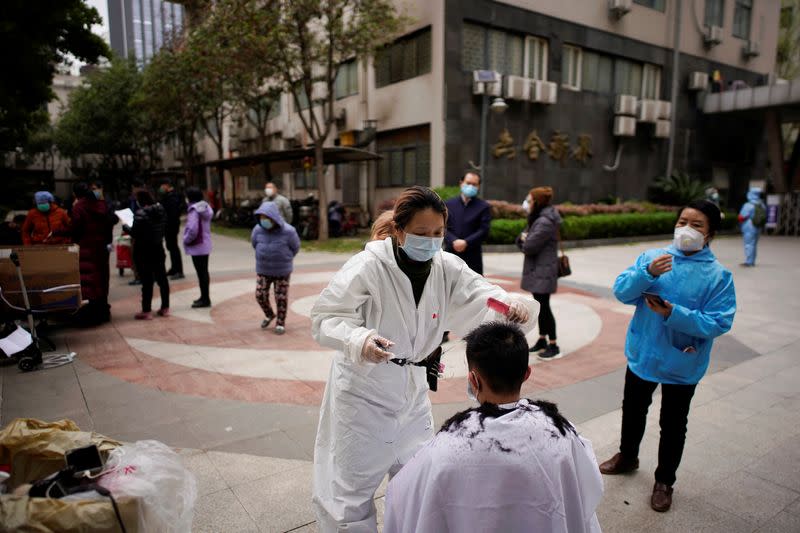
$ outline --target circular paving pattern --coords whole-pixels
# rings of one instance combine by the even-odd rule
[[[305,272],[292,275],[286,335],[280,336],[259,327],[263,316],[254,298],[255,277],[216,280],[211,287],[213,307],[209,309],[191,309],[190,304],[198,296],[196,286],[190,282],[171,284],[171,317],[137,322],[132,317],[139,309],[139,297],[131,297],[113,303],[114,321],[98,330],[78,333],[69,343],[82,360],[97,369],[142,386],[183,394],[248,401],[319,405],[334,352],[317,344],[310,336],[310,311],[318,295],[333,275],[332,271]],[[528,393],[559,387],[608,373],[624,366],[623,344],[630,310],[615,303],[573,290],[562,289],[551,299],[559,330],[559,344],[566,357],[544,363],[533,357],[533,379],[526,383],[523,392]],[[444,345],[445,379],[441,380],[439,391],[430,395],[434,404],[465,401],[466,363],[463,344],[455,339]],[[511,291],[517,291],[518,280],[493,276],[492,281]],[[534,331],[528,340],[537,339]]]

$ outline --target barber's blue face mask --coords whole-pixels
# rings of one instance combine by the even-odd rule
[[[259,220],[259,222],[260,226],[266,230],[270,230],[274,225],[272,220],[266,218]]]
[[[411,260],[419,262],[424,262],[433,258],[437,252],[441,250],[443,241],[443,237],[433,238],[420,236],[406,233],[405,241],[401,248]]]
[[[470,184],[463,184],[461,187],[461,191],[464,196],[468,198],[472,198],[478,195],[479,188],[475,186]]]

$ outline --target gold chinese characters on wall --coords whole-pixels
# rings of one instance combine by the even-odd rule
[[[576,147],[571,146],[569,134],[555,130],[552,134],[548,143],[543,141],[537,130],[533,130],[528,135],[522,148],[530,160],[537,162],[542,152],[546,152],[553,160],[559,162],[563,168],[568,159],[573,159],[585,166],[593,155],[591,134],[579,134]],[[498,142],[492,145],[492,155],[497,159],[504,157],[508,159],[515,159],[517,150],[514,139],[508,129],[503,129],[498,138]]]

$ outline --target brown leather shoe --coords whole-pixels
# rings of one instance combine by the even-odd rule
[[[670,509],[672,501],[673,488],[665,484],[658,482],[656,482],[654,486],[651,501],[651,508],[658,512],[665,512]]]
[[[638,458],[631,460],[624,458],[621,453],[617,453],[610,459],[602,463],[599,467],[601,473],[608,475],[615,475],[627,473],[635,470],[639,468],[639,462]]]

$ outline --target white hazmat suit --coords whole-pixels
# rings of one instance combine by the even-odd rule
[[[315,445],[313,496],[321,531],[376,532],[377,528],[373,497],[384,476],[395,474],[434,433],[425,367],[409,365],[402,367],[390,362],[376,364],[361,360],[362,346],[373,333],[394,342],[391,352],[412,362],[422,361],[439,346],[444,332],[449,331],[462,336],[481,323],[502,318],[486,306],[486,298],[493,297],[508,304],[517,299],[529,308],[529,320],[520,326],[527,334],[536,322],[538,303],[522,295],[510,295],[471,270],[462,259],[445,252],[435,254],[419,305],[415,305],[411,282],[396,263],[391,238],[368,243],[365,250],[349,260],[333,278],[312,309],[312,335],[322,345],[336,350],[325,391]]]

